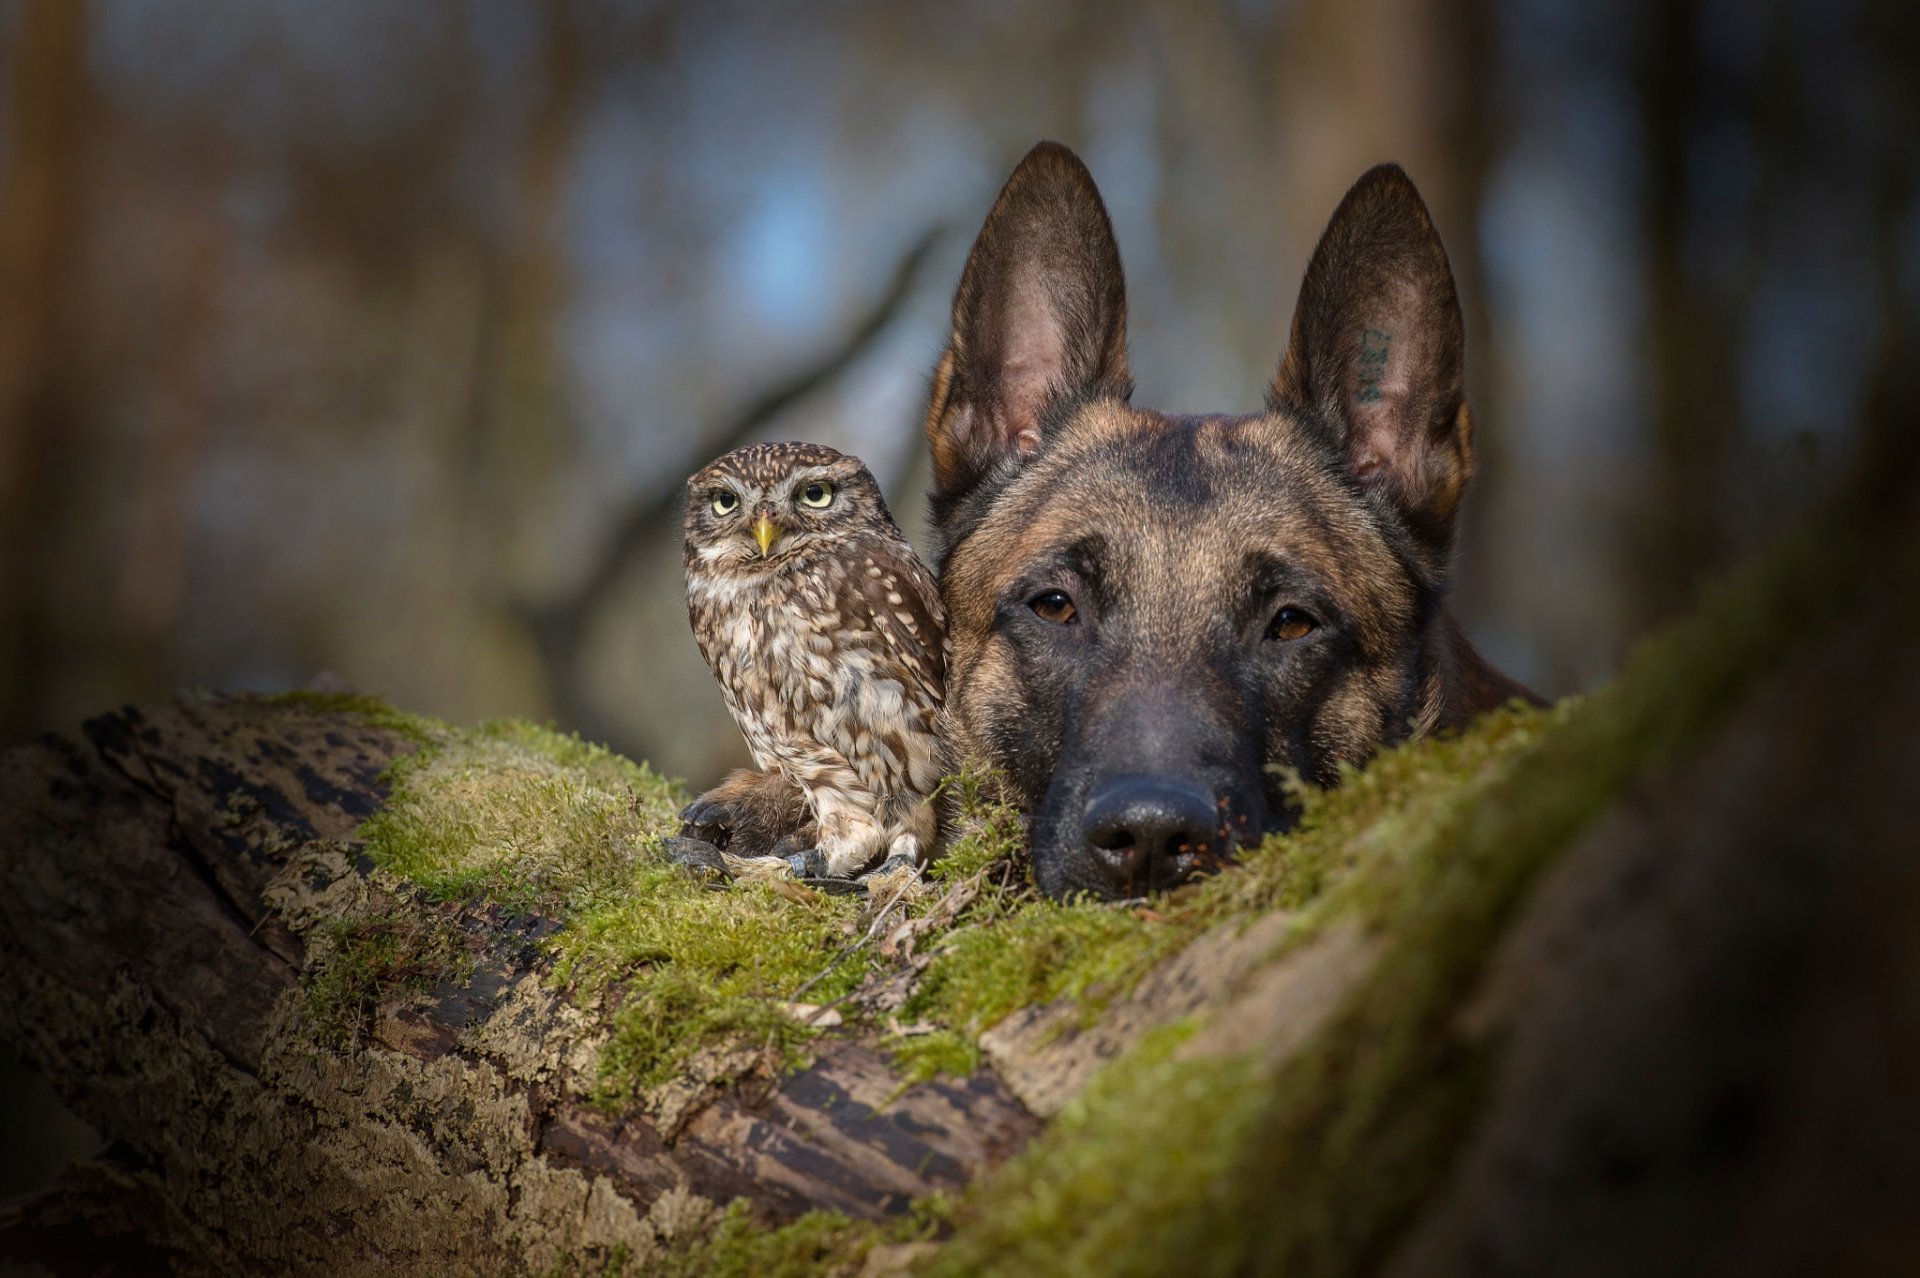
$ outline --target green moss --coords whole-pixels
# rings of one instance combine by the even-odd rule
[[[337,1048],[355,1044],[383,1001],[411,994],[424,994],[444,982],[464,981],[471,976],[475,962],[466,934],[443,913],[416,902],[401,902],[384,913],[331,920],[311,942],[317,952],[304,988],[306,1023],[314,1043]]]
[[[962,1209],[960,1231],[928,1265],[931,1274],[1024,1273],[1074,1275],[1203,1273],[1216,1270],[1217,1239],[1182,1237],[1187,1253],[1171,1248],[1171,1216],[1193,1212],[1197,1204],[1230,1197],[1239,1153],[1260,1120],[1262,1108],[1258,1072],[1248,1061],[1213,1058],[1182,1060],[1177,1050],[1194,1030],[1190,1021],[1155,1031],[1123,1059],[1103,1072],[1058,1115],[1033,1153],[1016,1160],[978,1191]]]
[[[351,714],[378,726],[390,729],[423,744],[430,742],[441,728],[435,721],[399,710],[380,698],[354,693],[329,692],[301,689],[271,694],[263,698],[269,705],[301,707],[322,714]]]
[[[884,1222],[855,1221],[838,1212],[813,1211],[786,1225],[771,1229],[755,1221],[746,1200],[734,1200],[709,1236],[653,1262],[646,1272],[658,1278],[806,1278],[812,1276],[857,1274],[875,1247],[926,1241],[948,1228],[954,1206],[948,1196],[937,1194],[916,1202],[906,1215]]]
[[[941,947],[908,1008],[913,1015],[933,1017],[976,1035],[1015,1010],[1063,997],[1075,999],[1092,1011],[1151,967],[1160,946],[1141,943],[1148,937],[1170,935],[1167,929],[1147,929],[1128,911],[1094,903],[1054,906],[1034,901],[992,922],[974,922],[955,930]]]
[[[807,1213],[784,1227],[769,1229],[755,1221],[744,1199],[733,1202],[710,1237],[690,1249],[672,1253],[648,1268],[657,1278],[801,1278],[807,1276],[854,1273],[880,1237],[878,1228],[835,1212],[819,1211]]]
[[[980,1052],[974,1037],[951,1029],[940,1029],[927,1033],[896,1037],[891,1043],[892,1058],[906,1085],[926,1081],[941,1075],[965,1078],[979,1067]]]
[[[442,899],[488,899],[518,912],[538,908],[560,918],[623,891],[647,844],[672,827],[680,797],[674,787],[648,769],[576,738],[520,722],[491,722],[466,732],[440,727],[438,743],[396,762],[388,773],[393,792],[386,806],[359,831],[376,864],[418,882]]]
[[[556,960],[555,976],[612,1007],[612,1037],[603,1055],[602,1099],[617,1101],[679,1074],[694,1055],[711,1047],[750,1047],[784,1063],[817,1032],[783,1006],[857,933],[863,903],[797,888],[744,884],[723,893],[708,890],[665,860],[658,840],[675,829],[684,793],[649,769],[570,735],[504,720],[464,731],[433,724],[431,743],[390,768],[391,798],[358,832],[375,864],[420,885],[438,901],[494,903],[514,912],[537,911],[560,926],[547,943]],[[850,991],[867,972],[869,957],[860,953],[806,991],[808,1002],[826,1003]]]
[[[931,1019],[967,1037],[963,1049],[951,1036],[923,1044],[908,1039],[896,1049],[896,1057],[918,1077],[936,1063],[941,1070],[978,1059],[973,1040],[1013,1010],[1064,996],[1086,998],[1091,1007],[1099,995],[1123,988],[1164,951],[1153,928],[1145,928],[1129,911],[1099,904],[1060,905],[1043,899],[1032,884],[1026,859],[1024,824],[1016,811],[996,797],[996,788],[975,775],[950,781],[959,790],[959,834],[932,870],[933,880],[948,887],[975,881],[979,894],[953,927],[921,949],[933,957],[905,1011],[909,1017]],[[931,895],[919,908],[923,911],[940,908],[940,898]]]
[[[1393,869],[1431,861],[1434,836],[1489,801],[1490,792],[1508,785],[1521,762],[1581,714],[1581,702],[1569,701],[1543,711],[1517,703],[1484,716],[1465,732],[1401,745],[1382,752],[1365,769],[1343,768],[1340,784],[1332,789],[1294,788],[1301,811],[1296,826],[1243,858],[1244,873],[1220,876],[1194,904],[1211,920],[1283,909],[1303,912],[1302,924],[1288,941],[1295,945],[1313,935],[1329,919],[1342,916],[1379,885],[1399,882]],[[1349,876],[1363,864],[1373,872],[1358,879]],[[1384,921],[1378,908],[1367,911],[1371,923]]]
[[[645,1271],[637,1267],[633,1253],[625,1245],[616,1245],[605,1257],[572,1255],[565,1256],[543,1271],[543,1278],[627,1278]]]
[[[589,991],[617,987],[620,997],[612,1039],[603,1055],[605,1095],[612,1100],[679,1075],[689,1058],[704,1047],[726,1044],[756,1046],[785,1063],[816,1032],[784,1007],[806,986],[804,998],[812,1004],[830,1003],[851,991],[867,975],[870,959],[865,949],[851,955],[815,981],[837,950],[851,947],[865,904],[857,898],[826,896],[792,885],[737,884],[725,893],[700,888],[676,868],[654,861],[636,867],[621,893],[576,916],[569,930],[555,938],[562,978],[579,980]]]

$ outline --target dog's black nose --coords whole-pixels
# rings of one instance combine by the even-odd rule
[[[1093,790],[1086,811],[1082,836],[1092,858],[1112,879],[1122,896],[1133,896],[1174,883],[1215,859],[1220,817],[1211,791],[1192,783],[1158,776],[1125,775],[1106,779]]]

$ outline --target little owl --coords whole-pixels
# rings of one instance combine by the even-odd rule
[[[895,525],[872,475],[858,459],[812,443],[773,443],[740,448],[711,463],[690,478],[684,527],[688,606],[693,632],[760,771],[736,771],[685,809],[686,832],[725,847],[736,857],[781,856],[804,875],[850,876],[882,857],[915,865],[931,853],[937,816],[930,796],[941,775],[935,727],[948,660],[945,613],[934,580]]]

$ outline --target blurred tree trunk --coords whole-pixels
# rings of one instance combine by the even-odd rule
[[[538,5],[539,59],[533,105],[510,170],[505,227],[476,375],[480,380],[470,453],[465,468],[471,487],[468,543],[492,589],[509,595],[528,593],[529,584],[567,577],[555,556],[563,541],[552,534],[562,466],[571,445],[557,330],[567,293],[565,202],[580,125],[584,64],[581,36],[572,0],[544,0]]]
[[[42,726],[34,676],[53,641],[43,606],[40,556],[35,547],[58,528],[62,511],[56,478],[79,453],[81,424],[65,348],[72,336],[72,306],[81,248],[92,90],[86,66],[90,14],[83,0],[29,0],[16,15],[6,83],[7,141],[0,178],[0,740]]]
[[[1246,363],[1270,373],[1284,344],[1287,313],[1309,254],[1340,198],[1365,169],[1379,162],[1399,162],[1416,182],[1447,247],[1465,316],[1478,471],[1458,559],[1472,564],[1488,523],[1470,512],[1496,509],[1503,424],[1497,418],[1479,226],[1482,191],[1502,140],[1489,106],[1494,34],[1491,0],[1358,0],[1306,0],[1273,20],[1262,41],[1249,42],[1242,17],[1227,3],[1157,6],[1155,32],[1179,92],[1179,112],[1163,143],[1170,168],[1180,172],[1189,151],[1205,157],[1209,182],[1224,192],[1224,199],[1198,199],[1188,184],[1170,184],[1164,214],[1188,232],[1166,236],[1170,252],[1202,250],[1210,256],[1185,268],[1195,275],[1218,273],[1217,254],[1247,255],[1234,277],[1248,282],[1227,338]],[[1217,202],[1231,210],[1225,226],[1277,226],[1266,243],[1220,245],[1220,228],[1208,220]],[[1269,223],[1248,216],[1257,209],[1269,210]]]
[[[1635,632],[1682,609],[1705,574],[1725,560],[1723,476],[1740,380],[1734,367],[1735,324],[1713,301],[1689,267],[1688,239],[1694,203],[1689,186],[1689,158],[1701,118],[1701,7],[1697,0],[1675,0],[1641,6],[1635,78],[1645,142],[1645,179],[1641,195],[1646,349],[1651,376],[1651,473],[1632,542],[1628,632]]]
[[[1469,322],[1470,349],[1480,350],[1486,326],[1477,226],[1483,184],[1499,139],[1489,117],[1487,93],[1492,76],[1492,19],[1489,0],[1443,3],[1439,0],[1303,0],[1276,34],[1272,74],[1275,134],[1282,142],[1273,164],[1293,196],[1276,206],[1296,242],[1311,247],[1336,203],[1365,167],[1377,162],[1400,162],[1418,186],[1445,241]]]
[[[1466,566],[1457,603],[1467,616],[1485,611],[1508,584],[1471,569],[1501,561],[1486,542],[1501,530],[1488,515],[1502,509],[1501,490],[1510,473],[1501,459],[1514,424],[1501,419],[1496,398],[1498,352],[1491,349],[1487,286],[1480,241],[1480,214],[1485,187],[1504,140],[1489,97],[1495,80],[1495,17],[1491,0],[1304,0],[1282,26],[1275,47],[1275,133],[1283,142],[1274,164],[1291,195],[1276,205],[1288,219],[1290,239],[1306,248],[1313,245],[1337,201],[1367,165],[1390,161],[1402,164],[1419,188],[1447,249],[1466,325],[1468,394],[1473,412],[1476,472],[1457,537],[1456,563]],[[1287,267],[1296,282],[1304,257]]]
[[[194,481],[209,439],[208,388],[212,377],[216,291],[227,243],[225,228],[209,220],[188,228],[178,249],[182,259],[177,307],[168,324],[153,426],[139,466],[142,482],[128,500],[127,528],[121,537],[117,565],[115,630],[123,685],[147,697],[167,687],[174,660],[167,644],[179,629],[187,602]]]

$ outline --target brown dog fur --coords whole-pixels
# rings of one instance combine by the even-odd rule
[[[1132,895],[1219,865],[1234,849],[1291,820],[1281,781],[1288,770],[1325,785],[1390,741],[1450,728],[1527,691],[1482,661],[1447,611],[1453,525],[1472,467],[1472,425],[1465,398],[1463,327],[1446,254],[1413,185],[1396,166],[1363,175],[1335,213],[1307,269],[1287,349],[1259,414],[1185,417],[1132,407],[1121,260],[1093,179],[1070,150],[1043,142],[1015,170],[982,228],[956,293],[951,341],[935,372],[927,432],[933,455],[935,540],[954,649],[944,720],[954,763],[991,767],[1031,818],[1036,878],[1050,894]]]

